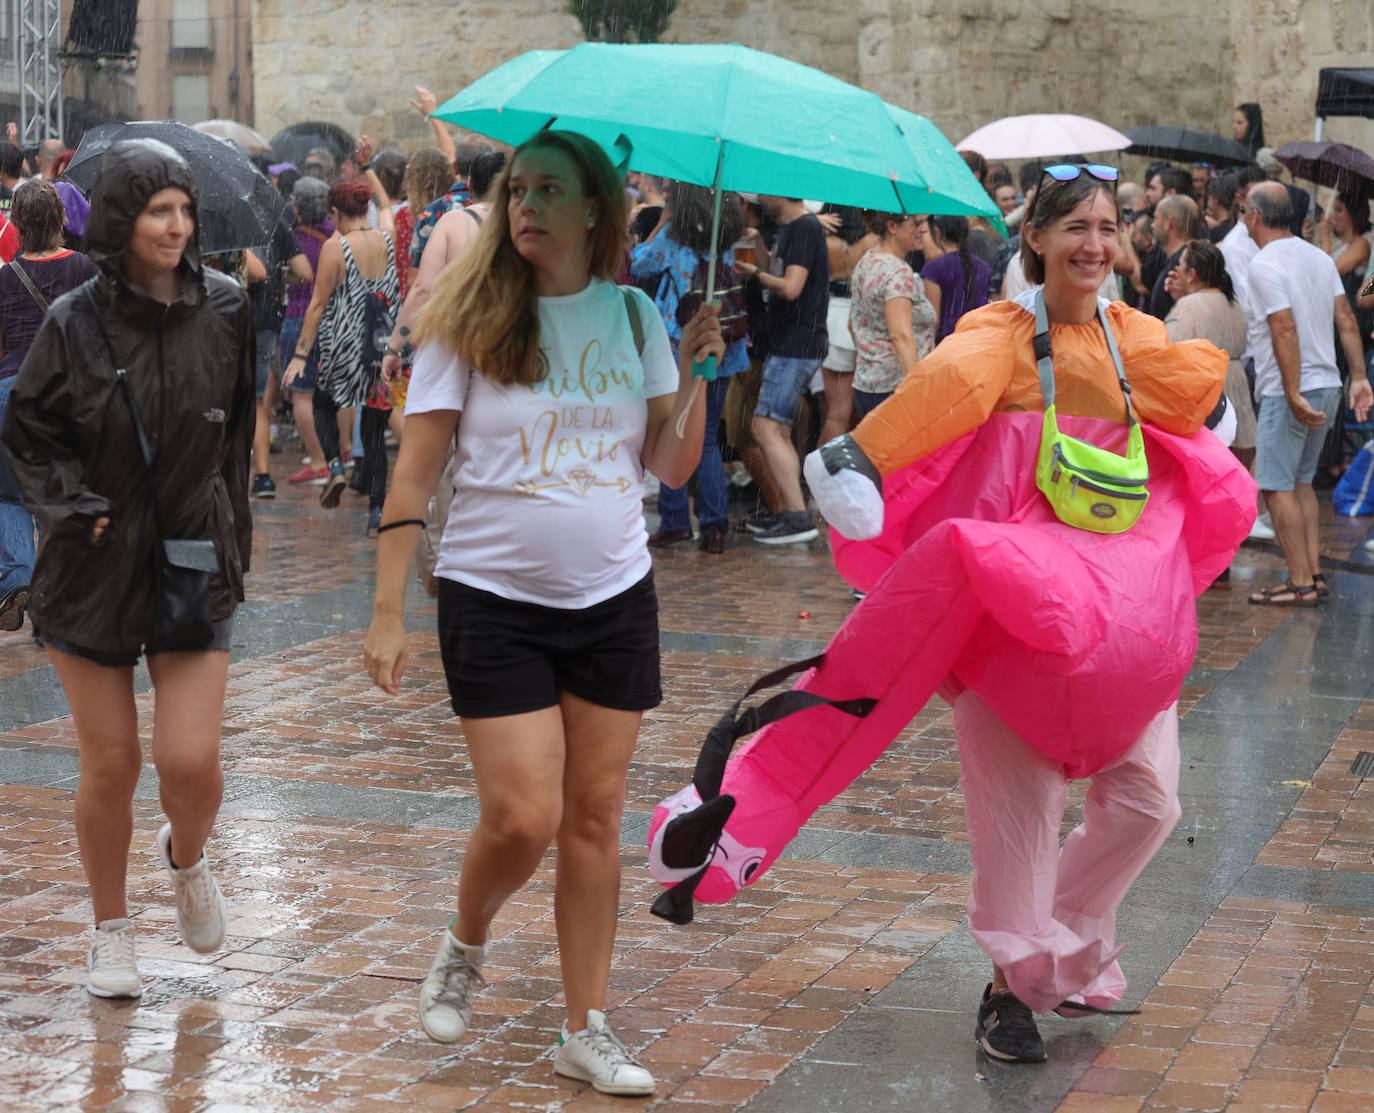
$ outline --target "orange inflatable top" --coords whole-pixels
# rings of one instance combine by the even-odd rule
[[[982,425],[993,412],[1044,410],[1033,346],[1034,314],[1012,301],[998,301],[963,316],[955,331],[914,367],[890,398],[861,422],[852,436],[882,475],[891,474]],[[1162,322],[1116,301],[1106,310],[1121,356],[1137,418],[1177,435],[1195,434],[1218,401],[1228,365],[1228,355],[1203,339],[1171,344]],[[1056,385],[1056,408],[1060,414],[1126,420],[1125,407],[1101,325],[1096,318],[1084,324],[1050,326]]]

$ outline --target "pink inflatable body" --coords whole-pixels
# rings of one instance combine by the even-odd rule
[[[997,413],[978,429],[884,480],[885,530],[878,538],[857,543],[831,533],[837,569],[853,586],[868,593],[832,639],[821,666],[804,674],[796,687],[835,699],[874,698],[877,706],[862,720],[825,706],[809,709],[764,727],[730,759],[720,791],[736,803],[694,895],[718,904],[762,875],[818,807],[835,797],[872,763],[937,691],[951,699],[971,689],[1026,741],[1063,765],[1069,777],[1086,777],[1124,753],[1154,716],[1176,699],[1197,647],[1195,599],[1227,566],[1254,519],[1255,485],[1229,451],[1208,431],[1186,438],[1145,425],[1151,500],[1140,522],[1124,534],[1093,534],[1061,524],[1033,483],[1042,419],[1039,413]],[[674,885],[701,867],[671,868],[662,862],[663,826],[702,802],[690,785],[657,808],[650,825],[651,868],[660,882]],[[1060,417],[1061,429],[1119,452],[1124,450],[1124,426],[1094,419]]]

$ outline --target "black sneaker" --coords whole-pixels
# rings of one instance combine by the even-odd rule
[[[746,519],[738,525],[745,532],[756,534],[774,525],[778,519],[779,515],[769,512],[765,512],[751,518]]]
[[[29,585],[23,584],[13,588],[0,599],[0,631],[7,632],[17,631],[22,627],[29,596]]]
[[[1005,988],[993,995],[990,982],[984,992],[978,1013],[975,1037],[982,1048],[996,1059],[1007,1062],[1045,1062],[1046,1050],[1030,1009]]]
[[[772,545],[806,542],[813,540],[818,536],[818,532],[808,512],[804,511],[785,511],[779,514],[773,523],[764,529],[752,532],[754,540],[760,543]]]
[[[266,473],[254,474],[251,489],[251,497],[261,499],[275,499],[276,491],[275,485],[270,475]]]

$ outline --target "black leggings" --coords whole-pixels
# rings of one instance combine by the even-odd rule
[[[364,405],[362,411],[360,432],[364,455],[364,476],[362,482],[366,483],[370,507],[379,508],[383,506],[386,490],[388,465],[384,439],[388,425],[389,412]],[[312,405],[315,428],[327,464],[340,459],[340,440],[337,416],[340,408],[328,392],[317,387],[313,393]]]

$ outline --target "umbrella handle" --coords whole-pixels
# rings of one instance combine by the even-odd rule
[[[717,377],[717,358],[713,355],[707,357],[699,363],[693,365],[692,375],[694,380],[714,381]]]

